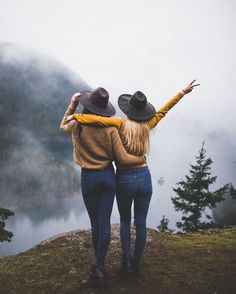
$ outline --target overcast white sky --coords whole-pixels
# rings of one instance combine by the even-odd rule
[[[174,173],[170,181],[176,182],[183,174],[183,164],[187,166],[200,147],[206,133],[226,133],[221,146],[216,139],[218,156],[227,156],[225,147],[236,146],[235,92],[236,78],[236,0],[98,0],[94,1],[90,0],[0,0],[0,41],[12,42],[55,57],[77,73],[92,87],[102,86],[108,89],[114,102],[120,93],[132,93],[140,89],[157,108],[195,77],[202,85],[186,97],[168,114],[168,119],[160,123],[158,135],[154,134],[152,140],[159,143],[158,149],[154,146],[153,159],[161,151],[159,159],[151,164],[153,171],[165,176]],[[220,164],[224,163],[226,159],[222,157]],[[216,148],[210,147],[213,153]],[[175,166],[173,172],[170,166]]]
[[[234,122],[234,115],[232,109],[236,105],[235,101],[236,39],[236,1],[232,0],[128,0],[124,1],[120,0],[39,0],[0,0],[0,40],[14,42],[53,56],[75,71],[93,87],[100,85],[106,87],[110,92],[112,97],[117,97],[122,91],[131,93],[138,89],[144,92],[155,106],[161,105],[171,96],[193,78],[197,78],[201,85],[184,105],[178,106],[176,111],[192,113],[197,109],[202,111],[202,116],[217,116],[226,128],[231,127]],[[199,114],[194,118],[199,121]]]

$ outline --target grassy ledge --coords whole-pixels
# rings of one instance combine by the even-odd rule
[[[91,240],[89,231],[72,231],[45,241],[25,252],[12,256],[0,258],[0,293],[34,294],[39,293],[74,293],[131,293],[151,293],[155,294],[182,293],[212,293],[221,294],[236,293],[236,227],[228,227],[221,229],[213,229],[195,233],[182,234],[161,233],[149,228],[147,242],[141,265],[141,279],[129,281],[121,280],[118,275],[121,251],[119,236],[119,225],[112,225],[112,238],[106,261],[108,276],[105,287],[101,289],[83,289],[79,282],[86,277],[93,260],[93,254]]]

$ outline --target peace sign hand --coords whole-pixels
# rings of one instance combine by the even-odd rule
[[[183,94],[187,94],[191,92],[194,88],[195,87],[201,85],[199,84],[194,84],[196,80],[195,78],[192,82],[183,89],[181,90],[185,93]]]

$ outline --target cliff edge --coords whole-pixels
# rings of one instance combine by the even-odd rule
[[[156,294],[183,293],[236,293],[235,279],[236,275],[236,227],[227,227],[223,229],[215,229],[194,233],[182,234],[161,233],[149,228],[147,242],[141,265],[141,278],[130,281],[123,280],[117,275],[120,264],[120,252],[119,225],[112,225],[112,238],[106,261],[108,276],[105,287],[101,289],[83,289],[79,282],[86,277],[91,265],[93,255],[90,232],[85,230],[73,231],[52,237],[27,251],[16,255],[0,258],[0,293],[25,293],[57,293],[112,293],[151,293]]]

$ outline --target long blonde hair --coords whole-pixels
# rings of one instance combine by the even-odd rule
[[[141,155],[145,155],[149,150],[149,127],[147,122],[130,120],[128,117],[125,122],[124,130],[125,140],[125,149],[126,149],[128,153],[139,156]]]

